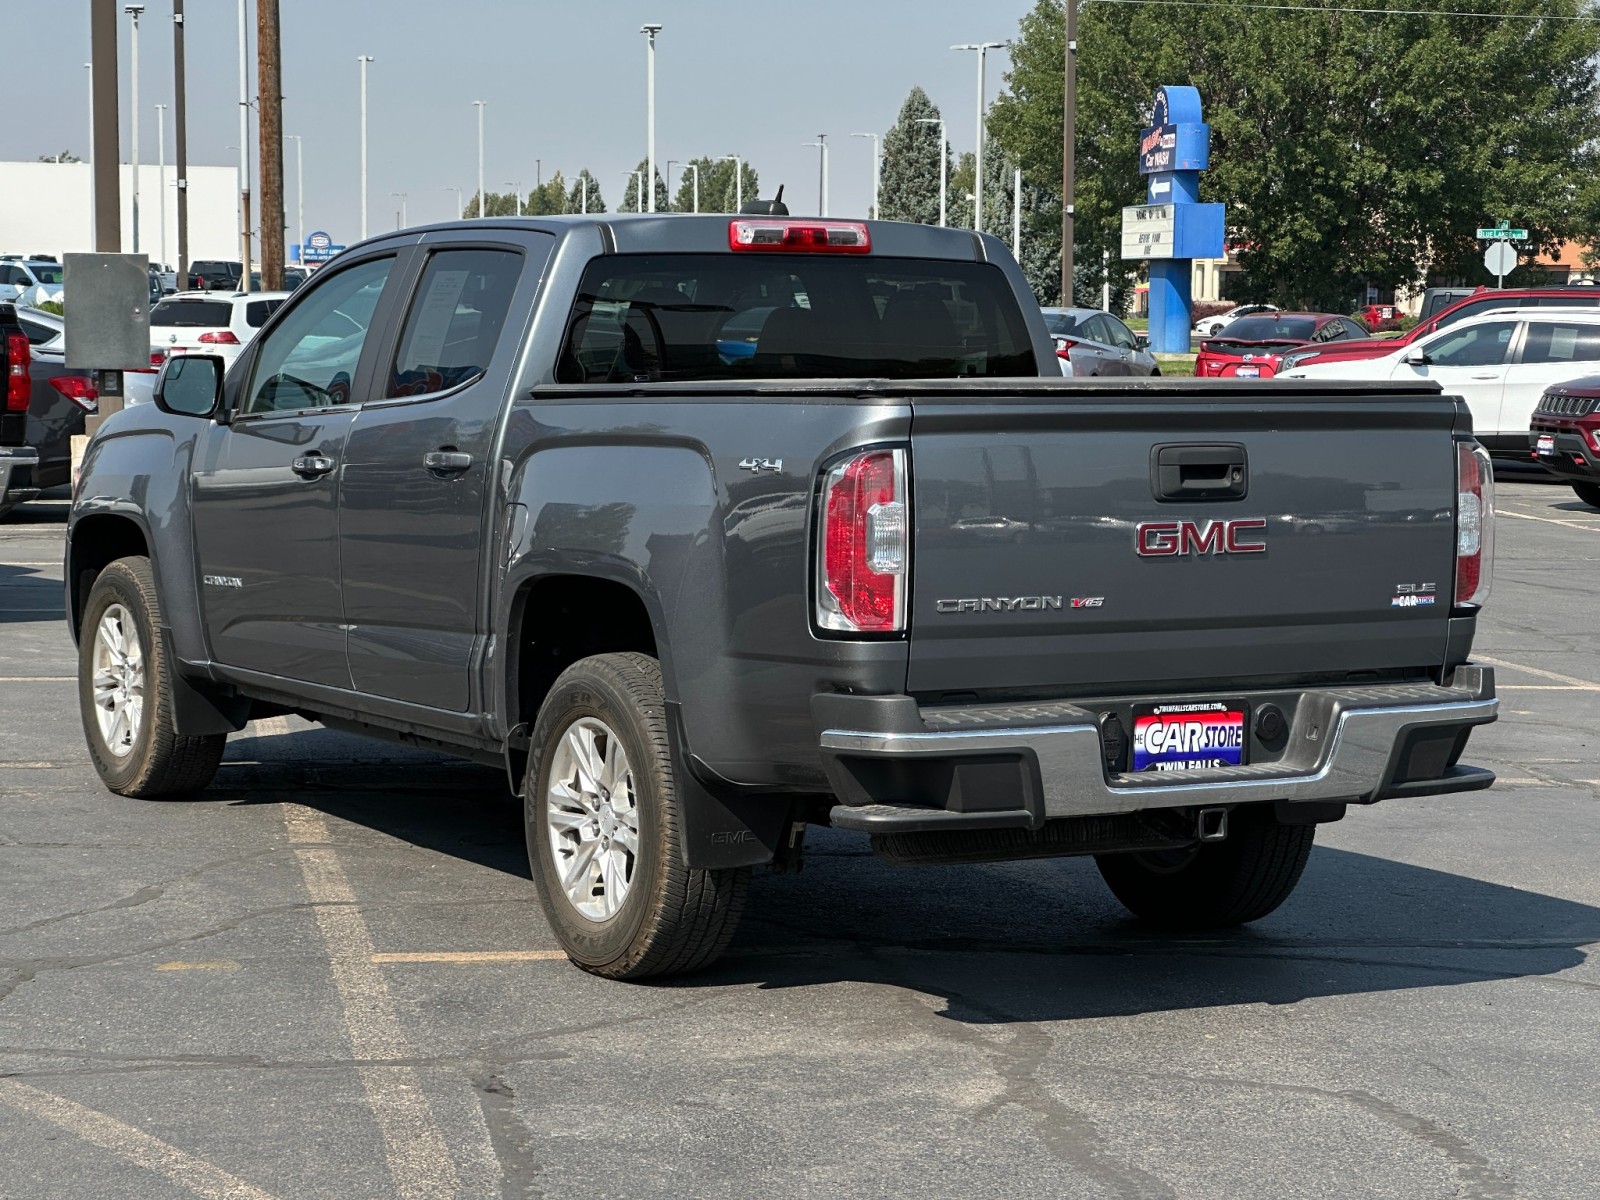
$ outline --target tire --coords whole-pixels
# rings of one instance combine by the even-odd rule
[[[147,558],[133,557],[113,561],[97,576],[87,599],[79,645],[78,687],[81,717],[92,763],[107,788],[123,796],[145,798],[201,791],[211,783],[225,746],[226,734],[188,736],[175,733],[171,691],[172,669],[159,635],[160,606],[151,565]],[[124,720],[115,722],[119,696]]]
[[[1229,835],[1223,842],[1198,844],[1187,850],[1096,855],[1097,866],[1113,894],[1130,912],[1146,923],[1169,929],[1200,929],[1238,926],[1264,917],[1279,907],[1297,886],[1313,845],[1316,825],[1280,825],[1270,807],[1234,809],[1229,815]]]
[[[579,660],[558,677],[542,707],[532,737],[524,809],[530,866],[546,916],[569,960],[587,972],[611,979],[632,980],[685,973],[707,966],[722,953],[735,932],[746,899],[750,868],[711,870],[685,868],[681,857],[682,817],[670,755],[660,668],[655,659],[639,653],[613,653]]]
[[[3,521],[16,507],[16,503],[0,503],[0,521]]]
[[[1600,509],[1600,484],[1577,482],[1571,484],[1573,490],[1581,502],[1593,508]]]

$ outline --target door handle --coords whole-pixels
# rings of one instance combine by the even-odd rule
[[[333,458],[321,455],[308,455],[295,458],[290,466],[294,473],[308,479],[313,479],[326,475],[334,470],[336,463]]]
[[[1490,381],[1500,379],[1499,373],[1481,373],[1470,376],[1471,379],[1477,381]]]
[[[423,464],[427,470],[440,474],[458,474],[465,471],[472,465],[472,454],[451,450],[440,450],[426,453],[423,459]]]

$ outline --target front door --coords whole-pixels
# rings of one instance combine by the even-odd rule
[[[472,664],[486,625],[480,616],[494,495],[494,452],[499,420],[518,358],[523,324],[507,325],[512,314],[528,314],[553,238],[518,234],[516,241],[442,245],[427,252],[397,341],[383,349],[377,396],[356,417],[346,446],[340,505],[340,561],[351,680],[357,691],[443,710],[469,711]]]
[[[261,338],[238,379],[229,377],[231,423],[216,425],[195,452],[191,502],[199,564],[204,619],[213,658],[222,665],[298,681],[349,688],[343,613],[339,592],[337,507],[341,468],[357,406],[371,389],[367,333],[395,260],[391,254],[353,263],[318,280],[274,328]]]
[[[1397,363],[1391,377],[1404,380],[1431,379],[1439,383],[1445,394],[1461,396],[1471,412],[1475,432],[1481,434],[1497,430],[1511,344],[1518,322],[1513,319],[1487,321],[1466,326],[1452,326],[1419,344],[1428,359],[1423,364]]]

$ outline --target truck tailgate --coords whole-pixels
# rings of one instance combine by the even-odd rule
[[[915,523],[908,688],[923,696],[1040,688],[1056,695],[1193,687],[1211,690],[1246,681],[1332,681],[1440,667],[1444,660],[1453,589],[1456,493],[1454,431],[1468,429],[1464,408],[1430,389],[1361,385],[1148,386],[1123,390],[1032,383],[984,398],[935,390],[914,400],[911,456]]]

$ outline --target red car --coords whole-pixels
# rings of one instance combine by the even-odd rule
[[[1401,317],[1401,311],[1393,304],[1369,304],[1362,308],[1358,315],[1361,321],[1371,333],[1376,333],[1398,328]]]
[[[1592,285],[1567,285],[1541,288],[1511,289],[1480,288],[1470,296],[1460,300],[1396,338],[1364,338],[1354,341],[1342,341],[1325,349],[1313,346],[1298,350],[1287,356],[1280,370],[1288,371],[1301,364],[1314,361],[1320,363],[1381,357],[1429,335],[1462,318],[1476,315],[1494,308],[1546,306],[1564,307],[1594,305],[1600,306],[1600,287]]]
[[[1366,332],[1352,318],[1326,313],[1279,312],[1242,317],[1230,323],[1220,335],[1203,340],[1195,368],[1195,377],[1268,378],[1278,373],[1282,356],[1303,347],[1365,338]]]
[[[1570,484],[1578,498],[1587,505],[1600,509],[1600,377],[1592,376],[1550,387],[1542,396],[1530,420],[1530,450],[1534,459],[1559,478]]]

